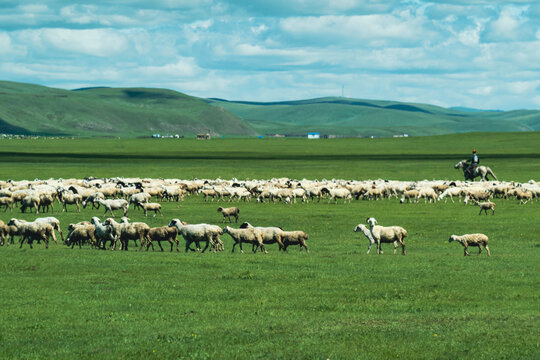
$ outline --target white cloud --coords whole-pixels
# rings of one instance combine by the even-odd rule
[[[128,42],[125,36],[120,32],[109,29],[91,29],[77,30],[58,28],[50,28],[52,29],[33,30],[29,31],[30,35],[48,44],[56,49],[64,51],[68,53],[76,53],[101,57],[106,57],[123,53],[128,49]]]

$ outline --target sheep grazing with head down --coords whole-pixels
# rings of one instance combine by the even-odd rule
[[[464,248],[464,256],[471,256],[467,251],[468,246],[478,247],[479,250],[478,255],[480,255],[482,250],[481,247],[483,246],[486,250],[490,257],[490,251],[488,245],[488,237],[484,234],[478,233],[473,234],[467,234],[459,236],[457,235],[451,235],[449,239],[449,243],[455,241],[461,243]]]
[[[385,227],[377,225],[377,220],[372,217],[365,219],[370,226],[370,231],[372,236],[377,243],[377,253],[380,254],[381,252],[381,243],[393,243],[397,241],[402,247],[402,255],[406,254],[405,248],[405,244],[403,240],[408,235],[406,230],[399,226],[395,226]],[[394,255],[397,250],[397,245],[394,249]]]
[[[225,222],[225,218],[229,218],[229,222],[231,222],[231,217],[234,217],[236,221],[237,222],[238,222],[239,212],[240,212],[239,208],[235,207],[224,208],[220,207],[217,210],[217,211],[222,213],[223,215],[223,222]]]

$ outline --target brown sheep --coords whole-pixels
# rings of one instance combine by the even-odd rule
[[[71,245],[72,249],[77,241],[81,249],[83,242],[89,242],[93,248],[97,243],[95,233],[95,226],[90,223],[86,224],[86,223],[82,224],[70,224],[68,227],[69,234],[67,236],[64,244],[68,246]]]
[[[223,222],[225,222],[225,218],[228,218],[230,223],[231,221],[232,223],[230,216],[231,218],[231,216],[235,218],[236,222],[238,222],[239,212],[240,212],[239,208],[235,207],[224,208],[220,207],[217,210],[217,211],[222,213],[223,215]]]
[[[147,251],[150,245],[151,245],[154,252],[153,242],[157,241],[160,248],[162,252],[164,251],[161,245],[161,241],[168,241],[171,246],[171,253],[173,250],[173,246],[176,242],[176,247],[177,253],[179,250],[179,242],[177,238],[178,233],[178,229],[173,226],[164,226],[160,227],[155,227],[150,229],[148,235],[151,240],[147,246]]]
[[[306,240],[310,237],[303,231],[283,231],[282,239],[283,245],[283,250],[286,251],[288,246],[291,245],[299,245],[300,247],[300,251],[302,251],[302,248],[306,248],[306,252],[309,252],[308,248],[306,244]]]
[[[486,235],[479,233],[473,234],[467,234],[460,236],[455,235],[451,235],[448,242],[456,241],[462,244],[464,248],[464,256],[471,256],[467,251],[468,246],[478,247],[479,250],[478,255],[480,255],[482,250],[481,247],[482,245],[486,250],[490,257],[490,251],[488,245],[488,238]]]
[[[129,223],[127,222],[123,222],[119,224],[112,218],[107,218],[103,224],[106,225],[112,225],[116,229],[118,225],[119,234],[119,238],[121,245],[122,250],[128,250],[128,240],[140,240],[140,246],[139,251],[141,251],[143,247],[146,240],[150,242],[152,241],[148,235],[150,228],[147,224],[140,222]]]

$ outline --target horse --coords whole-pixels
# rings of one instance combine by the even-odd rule
[[[474,169],[472,173],[469,170],[470,165],[467,164],[467,160],[462,160],[453,167],[456,169],[462,169],[465,177],[465,181],[469,180],[474,181],[475,178],[479,176],[481,177],[481,181],[485,181],[490,179],[487,179],[487,175],[491,175],[494,179],[498,181],[497,177],[495,175],[489,167],[485,166],[478,166]]]

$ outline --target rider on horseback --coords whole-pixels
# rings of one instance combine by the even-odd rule
[[[468,161],[469,168],[468,166],[467,171],[471,176],[473,176],[474,172],[477,167],[479,163],[479,158],[477,154],[475,148],[472,152],[472,154]]]

